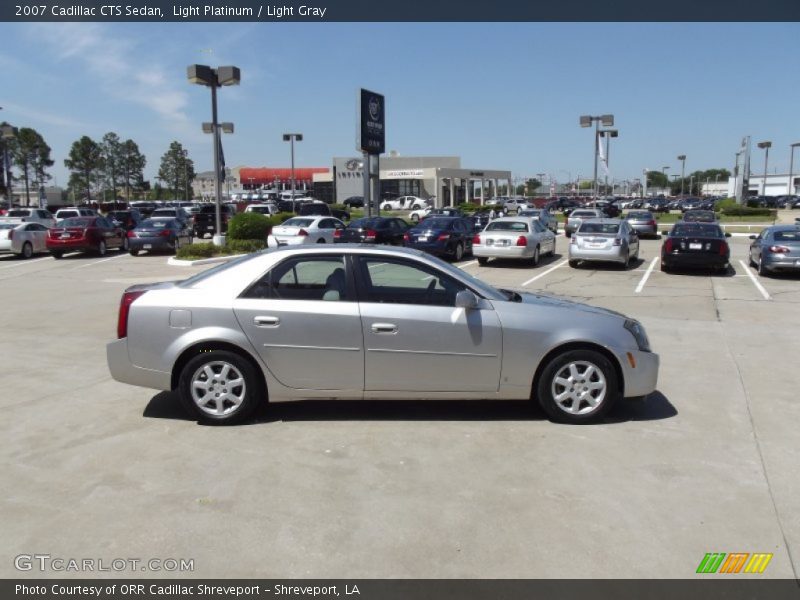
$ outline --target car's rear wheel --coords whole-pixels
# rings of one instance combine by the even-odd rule
[[[568,262],[569,266],[572,268],[578,268],[579,261],[577,260],[570,259]]]
[[[461,261],[463,257],[464,251],[463,245],[460,243],[458,243],[455,248],[454,253],[454,260],[457,261]]]
[[[51,250],[51,254],[54,258],[55,259],[61,259],[63,256],[63,252],[54,250]]]
[[[107,248],[106,244],[104,240],[100,240],[99,244],[98,242],[97,253],[101,256],[105,256],[107,252]]]
[[[537,398],[542,408],[551,419],[567,423],[583,423],[598,419],[610,410],[619,397],[619,384],[616,372],[610,361],[603,355],[595,351],[586,349],[566,351],[552,359],[544,369],[537,384]]]
[[[264,398],[264,392],[260,379],[251,363],[232,351],[214,350],[209,352],[202,352],[190,360],[181,371],[178,388],[180,400],[188,412],[203,422],[211,424],[229,424],[240,422],[249,416]]]
[[[28,259],[32,257],[33,253],[33,248],[30,242],[25,242],[23,245],[21,254],[23,258]]]
[[[660,264],[660,270],[663,272],[669,272],[671,267],[662,260]]]
[[[537,245],[534,250],[534,253],[532,258],[531,261],[532,266],[538,266],[540,258],[540,247]]]
[[[320,238],[317,242],[318,244],[322,244],[326,243],[326,242],[324,238]]]
[[[129,254],[134,257],[139,255],[139,251],[137,250],[129,250]]]
[[[763,256],[762,255],[759,260],[757,268],[757,273],[758,271],[759,276],[766,276],[768,275],[768,271],[764,265]]]
[[[129,242],[127,236],[123,238],[122,244],[120,250],[123,252],[127,252],[129,248]]]
[[[488,263],[488,257],[478,257],[477,259],[479,266],[486,266]]]

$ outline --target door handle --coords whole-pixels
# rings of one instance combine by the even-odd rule
[[[373,323],[371,326],[371,331],[376,334],[385,333],[397,333],[397,326],[393,324],[389,323]]]
[[[259,327],[277,327],[280,323],[280,318],[273,316],[256,316],[254,319],[254,324]]]

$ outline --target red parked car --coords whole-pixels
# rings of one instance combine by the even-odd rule
[[[110,219],[103,217],[74,217],[61,220],[54,227],[49,230],[46,245],[51,254],[57,259],[61,258],[65,252],[84,251],[95,252],[101,256],[105,255],[109,248],[115,248],[128,252],[128,241],[125,229],[115,226]]]

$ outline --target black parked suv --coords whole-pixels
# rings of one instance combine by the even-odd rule
[[[216,205],[212,204],[201,205],[199,210],[194,216],[193,235],[201,239],[207,234],[215,235],[216,231]],[[228,222],[235,214],[235,209],[223,203],[220,207],[221,229],[223,233],[227,231]]]

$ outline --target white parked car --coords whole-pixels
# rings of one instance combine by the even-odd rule
[[[93,209],[73,207],[67,207],[58,210],[55,215],[56,222],[67,218],[84,217],[97,217],[98,213]]]
[[[51,227],[55,226],[56,220],[52,214],[48,210],[36,208],[14,208],[8,211],[6,215],[0,218],[0,223],[11,223],[18,224],[24,222],[34,222],[39,223],[47,227]]]
[[[244,212],[247,213],[257,213],[262,214],[268,216],[277,214],[280,212],[276,204],[269,203],[271,204],[251,204],[247,206]]]
[[[544,254],[553,255],[555,251],[556,238],[554,233],[548,229],[537,219],[529,217],[501,217],[490,222],[484,230],[474,236],[473,241],[473,254],[477,259],[482,267],[488,263],[489,258],[504,258],[529,260],[534,267],[538,264],[540,256]]]
[[[345,224],[338,219],[328,216],[309,216],[307,217],[292,217],[280,225],[273,228],[271,233],[268,237],[268,247],[321,243],[334,243],[334,234],[336,230],[345,228]]]
[[[48,233],[48,227],[40,223],[32,222],[26,222],[24,223],[0,223],[0,254],[5,253],[11,253],[20,255],[24,258],[30,258],[34,253],[47,252],[46,241]]]
[[[430,207],[426,207],[414,210],[410,213],[409,218],[414,224],[425,218],[433,209]]]
[[[418,210],[426,207],[430,208],[430,203],[422,198],[414,196],[402,196],[394,199],[382,201],[380,205],[381,210]]]

